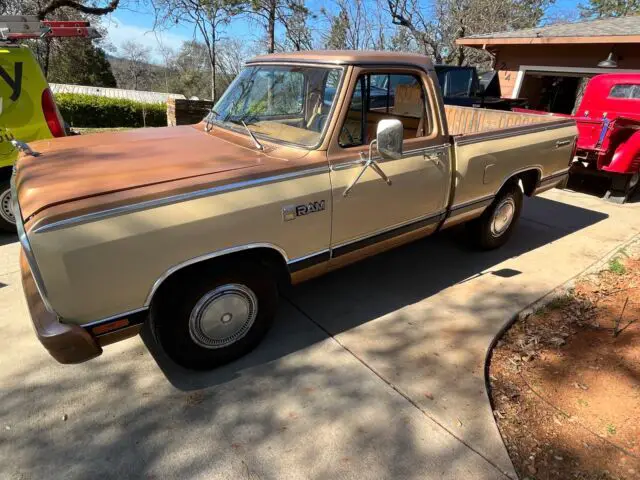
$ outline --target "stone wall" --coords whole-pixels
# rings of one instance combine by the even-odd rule
[[[187,125],[199,123],[207,114],[213,106],[213,102],[204,100],[169,99],[167,100],[167,122],[168,126]]]

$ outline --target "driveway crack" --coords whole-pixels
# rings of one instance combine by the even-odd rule
[[[386,378],[379,372],[356,353],[341,341],[322,325],[314,319],[290,298],[282,296],[291,306],[323,332],[345,351],[347,352],[362,365],[394,391],[401,396],[423,415],[441,428],[448,434],[467,448],[479,456],[488,463],[502,475],[508,479],[512,478],[509,474],[505,472],[494,462],[463,439],[458,436],[445,425],[435,418],[427,411],[415,401],[405,392]]]

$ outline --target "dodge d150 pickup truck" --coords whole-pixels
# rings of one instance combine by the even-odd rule
[[[79,363],[101,354],[103,346],[138,333],[145,321],[166,354],[185,367],[204,370],[228,362],[252,350],[265,335],[276,313],[279,288],[315,277],[382,251],[464,222],[478,246],[489,249],[502,245],[514,230],[524,198],[555,186],[566,178],[577,130],[574,120],[444,105],[433,66],[427,57],[415,54],[328,51],[269,55],[251,59],[201,124],[41,140],[30,145],[39,156],[21,154],[13,180],[14,206],[22,249],[21,268],[25,294],[38,338],[60,363]],[[370,88],[377,76],[393,77],[386,97],[370,104]],[[335,91],[328,105],[324,90]]]

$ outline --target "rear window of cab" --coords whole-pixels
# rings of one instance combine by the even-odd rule
[[[609,94],[609,98],[629,99],[633,99],[640,100],[640,84],[619,84],[612,87]]]

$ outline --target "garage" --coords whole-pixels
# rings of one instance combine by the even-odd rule
[[[527,99],[531,109],[556,113],[570,114],[574,112],[588,80],[595,75],[606,73],[640,73],[640,17],[623,17],[572,23],[556,24],[544,27],[469,36],[458,40],[459,45],[482,49],[490,53],[494,59],[494,67],[498,72],[502,97]]]

